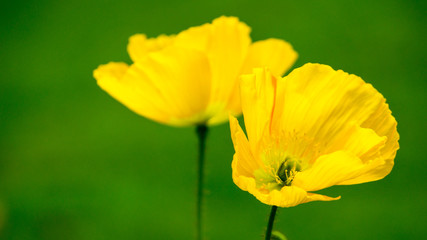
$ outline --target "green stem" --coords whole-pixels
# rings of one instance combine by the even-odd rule
[[[197,192],[196,215],[196,240],[202,240],[202,213],[203,195],[204,173],[205,155],[206,143],[206,139],[208,131],[208,127],[205,125],[198,125],[196,128],[196,133],[198,137],[199,143],[198,167],[197,184]]]
[[[270,214],[269,219],[265,236],[265,240],[270,240],[271,238],[272,231],[275,217],[276,215],[277,210],[277,206],[272,206]]]

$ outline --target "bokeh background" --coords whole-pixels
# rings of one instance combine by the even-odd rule
[[[358,75],[375,86],[386,98],[398,122],[398,130],[401,135],[401,148],[398,152],[394,169],[384,180],[360,185],[333,187],[320,192],[334,196],[342,195],[342,199],[335,202],[316,202],[280,210],[275,228],[285,233],[290,240],[307,239],[424,239],[427,230],[426,135],[426,2],[404,0],[362,1],[358,0],[336,1],[236,1],[222,0],[200,1],[144,1],[138,0],[104,1],[87,0],[73,1],[28,0],[1,2],[0,15],[0,239],[26,240],[45,239],[85,240],[112,239],[193,239],[195,217],[196,137],[192,128],[172,128],[149,121],[131,112],[100,89],[91,75],[94,68],[110,61],[131,62],[126,52],[128,37],[136,33],[144,33],[152,37],[162,34],[173,34],[192,26],[203,24],[221,15],[237,16],[252,27],[253,41],[275,37],[290,41],[301,56],[294,67],[310,62],[321,62]],[[270,207],[260,203],[251,195],[238,189],[232,182],[230,165],[233,152],[228,126],[224,124],[211,129],[208,140],[207,165],[207,194],[205,208],[205,239],[262,239]]]

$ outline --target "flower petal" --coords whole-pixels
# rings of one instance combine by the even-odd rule
[[[399,148],[399,135],[396,128],[397,124],[395,118],[391,115],[391,111],[389,109],[388,104],[386,104],[384,100],[376,111],[363,123],[362,122],[362,127],[369,128],[373,129],[378,135],[386,137],[386,141],[383,148],[380,149],[381,158],[384,159],[384,163],[380,167],[373,168],[357,178],[347,181],[341,184],[355,184],[372,181],[378,180],[383,178],[389,174],[394,164],[394,160],[396,153]]]
[[[396,154],[396,152],[399,148],[399,142],[398,144],[399,136],[397,129],[397,123],[395,119],[391,114],[388,104],[387,105],[384,98],[379,107],[375,111],[361,126],[365,128],[369,128],[374,130],[379,136],[383,136],[387,137],[386,146],[382,149],[381,154],[382,152],[383,157],[389,160],[393,160]]]
[[[289,43],[285,41],[278,39],[271,38],[271,39],[264,40],[255,42],[250,46],[245,62],[242,73],[245,74],[251,73],[253,68],[267,67],[271,72],[275,76],[282,76],[286,71],[290,69],[297,59],[298,55]]]
[[[230,124],[230,128],[232,140],[234,145],[235,153],[232,164],[233,174],[242,175],[252,177],[255,170],[260,168],[262,166],[260,162],[255,159],[251,150],[247,139],[236,118],[230,115],[229,120]]]
[[[123,77],[115,80],[120,82],[120,88],[116,88],[116,84],[105,85],[101,86],[105,90],[135,112],[150,119],[167,124],[177,126],[186,126],[205,122],[208,118],[205,112],[209,97],[210,76],[209,71],[209,65],[205,56],[196,51],[185,49],[169,47],[161,51],[150,53],[146,58],[142,59],[131,66]]]
[[[114,83],[116,82],[124,76],[129,67],[126,63],[118,62],[111,62],[109,63],[104,65],[100,65],[93,73],[95,78],[98,82],[99,83],[110,82]]]
[[[354,75],[350,75],[340,70],[336,71],[328,66],[319,64],[307,64],[293,71],[286,77],[278,81],[277,86],[277,95],[272,123],[272,127],[275,131],[289,133],[295,132],[302,133],[309,138],[313,139],[321,145],[322,154],[330,153],[336,150],[333,146],[341,143],[342,139],[346,138],[347,134],[355,125],[359,126],[369,118],[380,105],[383,98],[370,84],[366,84],[363,80]]]
[[[271,117],[274,106],[275,95],[276,79],[275,77],[271,75],[270,71],[264,68],[253,69],[254,73],[249,75],[242,75],[241,80],[240,89],[242,101],[242,108],[244,115],[246,129],[253,151],[258,152],[259,143],[263,137],[264,133],[270,131],[270,125]]]
[[[142,114],[139,112],[149,112],[150,118],[155,120],[160,121],[167,118],[167,114],[163,111],[144,101],[145,98],[134,88],[130,86],[125,80],[124,82],[124,77],[129,69],[129,66],[125,63],[121,63],[111,62],[104,65],[100,65],[94,72],[94,76],[99,86],[113,97],[133,111]]]
[[[265,67],[269,69],[273,76],[282,76],[293,65],[299,55],[294,51],[292,47],[288,42],[278,39],[271,38],[266,40],[258,41],[250,45],[246,59],[242,69],[242,74],[251,74],[254,68],[260,68]],[[230,110],[235,115],[239,115],[241,112],[241,101],[239,91],[239,82],[236,83],[232,91],[231,97],[226,108]]]
[[[145,34],[135,34],[129,38],[129,42],[127,48],[129,54],[133,62],[136,62],[142,59],[148,55],[148,53],[161,50],[168,46],[172,45],[175,36],[160,35],[156,38],[147,38]]]
[[[340,135],[340,138],[336,139],[335,144],[330,146],[325,152],[333,152],[343,150],[351,153],[362,160],[363,163],[366,163],[374,159],[381,157],[381,149],[383,149],[387,140],[385,136],[381,137],[372,129],[367,128],[363,128],[355,124],[354,124],[346,130],[349,130]]]
[[[307,191],[315,191],[329,187],[334,185],[338,185],[347,180],[352,179],[360,175],[366,170],[366,166],[360,159],[353,155],[343,151],[339,151],[329,154],[320,156],[308,170],[297,173],[292,183],[293,186],[299,187]]]
[[[247,191],[256,197],[260,201],[268,205],[272,205],[282,207],[292,207],[300,204],[309,202],[314,201],[328,201],[337,200],[341,197],[333,198],[317,194],[312,193],[308,193],[301,188],[294,186],[285,186],[280,190],[266,191],[262,191],[256,188],[256,184],[254,179],[249,177],[241,176],[233,176],[233,180],[237,186],[238,186],[243,190]]]
[[[208,57],[210,63],[212,75],[211,104],[218,106],[223,111],[218,111],[218,114],[211,119],[210,124],[215,124],[228,118],[228,111],[226,107],[230,98],[234,86],[237,81],[249,47],[251,40],[249,36],[250,28],[245,24],[241,22],[236,17],[223,17],[216,18],[211,24],[205,24],[201,26],[191,28],[177,35],[175,43],[176,45],[198,50],[204,52]]]

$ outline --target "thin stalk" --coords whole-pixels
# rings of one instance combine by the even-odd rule
[[[197,192],[196,215],[196,240],[202,240],[202,212],[203,196],[204,174],[205,155],[206,143],[206,139],[208,131],[208,127],[205,125],[198,125],[196,128],[196,133],[198,137],[199,143],[198,159],[198,163],[197,168],[198,168],[197,179]]]
[[[277,210],[277,206],[272,206],[270,214],[269,219],[265,236],[265,240],[270,240],[271,238],[272,231],[275,217],[276,215]]]

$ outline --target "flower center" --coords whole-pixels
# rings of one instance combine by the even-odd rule
[[[263,161],[265,165],[264,167],[255,171],[254,174],[257,186],[261,189],[270,191],[276,189],[274,190],[279,190],[285,186],[290,186],[297,172],[301,171],[301,162],[300,160],[285,153],[281,152],[274,151],[264,155]]]
[[[295,176],[295,174],[301,170],[301,166],[297,160],[290,157],[286,157],[284,161],[281,164],[276,174],[276,179],[277,183],[286,186],[290,186]]]

